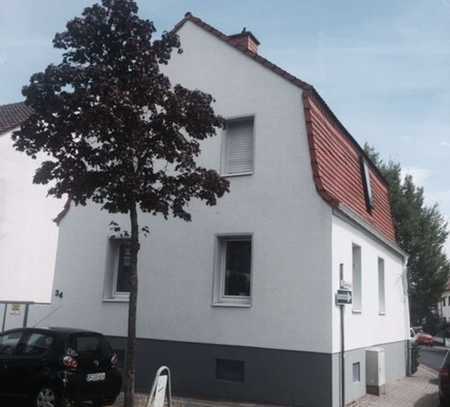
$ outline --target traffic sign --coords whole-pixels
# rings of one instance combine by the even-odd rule
[[[351,304],[352,302],[352,291],[347,289],[338,289],[336,294],[335,297],[336,305],[342,305]]]

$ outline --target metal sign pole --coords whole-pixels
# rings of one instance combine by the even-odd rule
[[[2,331],[0,332],[4,332],[5,330],[6,323],[7,309],[8,304],[6,302],[4,305],[4,311],[2,325]]]
[[[23,321],[23,328],[26,328],[27,326],[28,321],[29,309],[30,304],[25,304],[24,316]]]
[[[340,305],[341,335],[341,407],[345,407],[345,358],[344,351],[345,353],[345,348],[344,337],[345,339],[344,330],[344,304]]]
[[[336,305],[338,305],[340,309],[340,316],[341,350],[340,355],[341,375],[341,389],[340,393],[341,397],[340,404],[341,407],[345,407],[345,341],[344,321],[345,309],[345,304],[352,304],[352,296],[351,285],[345,282],[344,277],[344,267],[343,263],[340,263],[339,267],[340,287],[336,294]]]

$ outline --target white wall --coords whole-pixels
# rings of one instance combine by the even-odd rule
[[[179,32],[184,53],[174,57],[167,69],[173,83],[180,83],[189,88],[198,88],[211,93],[216,99],[215,110],[226,118],[255,115],[255,173],[251,176],[230,178],[232,192],[211,209],[193,201],[190,208],[193,215],[191,224],[175,220],[166,221],[141,214],[141,225],[150,225],[151,237],[143,241],[140,259],[140,287],[138,336],[174,340],[327,352],[331,351],[331,316],[332,296],[330,292],[331,236],[331,210],[317,194],[313,181],[303,114],[301,90],[189,22]],[[107,265],[108,249],[108,224],[114,218],[92,205],[86,208],[73,208],[62,222],[55,283],[55,289],[63,289],[64,299],[56,299],[52,308],[38,309],[34,306],[30,318],[40,319],[50,312],[55,312],[42,321],[43,325],[74,325],[99,330],[110,335],[126,335],[127,304],[101,301],[110,272]],[[220,308],[211,306],[215,234],[253,232],[253,304],[251,308]],[[219,170],[222,133],[216,138],[203,142],[200,164]],[[122,224],[129,225],[125,217]]]
[[[450,321],[450,291],[446,291],[442,294],[441,298],[441,302],[438,304],[438,308],[442,317],[446,319],[446,321]],[[442,299],[445,298],[445,307],[443,304]]]
[[[347,350],[362,348],[380,344],[406,340],[409,336],[409,323],[408,302],[404,287],[404,270],[401,258],[366,234],[350,225],[338,217],[333,216],[332,226],[333,268],[332,288],[335,293],[339,286],[339,264],[344,263],[344,280],[352,282],[352,244],[360,245],[362,253],[362,306],[361,313],[353,313],[351,304],[345,307],[345,330],[346,334],[345,343]],[[378,257],[383,257],[385,264],[386,315],[379,315],[378,286]],[[338,306],[333,306],[333,352],[340,352],[340,323]]]
[[[58,233],[58,226],[52,221],[61,210],[64,203],[60,200],[46,197],[46,187],[32,184],[32,180],[36,169],[39,165],[39,160],[33,160],[23,153],[14,150],[10,133],[0,136],[0,302],[16,301],[41,302],[49,302],[51,298],[51,293],[54,271]]]

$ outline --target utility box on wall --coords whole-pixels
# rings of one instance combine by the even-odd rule
[[[383,348],[379,347],[375,347],[366,350],[366,383],[367,393],[372,394],[379,395],[385,393],[386,373],[385,362],[385,352]]]

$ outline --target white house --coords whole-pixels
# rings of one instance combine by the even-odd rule
[[[42,157],[32,160],[23,153],[17,151],[13,148],[11,134],[31,113],[31,109],[21,103],[0,106],[0,328],[9,328],[21,326],[26,318],[24,303],[50,303],[55,263],[58,233],[57,224],[53,221],[61,212],[64,202],[46,197],[46,188],[32,183],[34,173]]]
[[[441,301],[437,306],[438,312],[440,317],[444,319],[446,322],[450,322],[450,280],[447,284],[447,288],[444,292],[441,297]]]
[[[211,208],[194,201],[190,207],[194,221],[167,220],[141,214],[141,222],[151,227],[150,237],[142,242],[140,257],[140,292],[138,308],[137,388],[147,388],[157,367],[165,363],[172,369],[175,393],[182,395],[319,407],[340,405],[341,357],[340,308],[335,305],[335,294],[343,280],[353,285],[353,303],[344,310],[345,382],[346,401],[356,400],[366,392],[366,355],[366,350],[375,346],[384,348],[386,381],[405,376],[409,323],[404,254],[397,246],[386,181],[312,86],[290,75],[258,54],[258,40],[248,31],[229,37],[189,13],[176,27],[184,52],[174,56],[165,70],[173,82],[210,92],[216,100],[215,110],[227,119],[227,129],[202,144],[201,165],[219,170],[231,182],[231,192]],[[93,204],[86,207],[72,207],[61,223],[54,288],[64,295],[53,299],[52,306],[32,307],[30,318],[42,325],[67,325],[99,330],[110,337],[116,349],[124,349],[127,326],[127,242],[110,239],[108,226],[113,219],[127,229],[129,218],[110,215]]]

